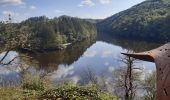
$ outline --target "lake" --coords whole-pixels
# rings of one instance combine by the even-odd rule
[[[10,66],[0,66],[0,85],[3,86],[12,86],[20,83],[22,78],[22,70],[24,69],[28,72],[34,75],[38,74],[43,75],[52,81],[57,84],[58,83],[66,80],[75,83],[83,84],[88,82],[89,80],[87,77],[89,72],[97,77],[105,77],[105,79],[109,81],[113,75],[114,68],[115,69],[124,66],[125,66],[120,60],[123,55],[120,54],[123,52],[127,52],[127,50],[132,50],[136,52],[139,52],[152,49],[159,46],[159,45],[160,44],[135,41],[122,40],[118,39],[113,39],[108,38],[102,39],[102,36],[95,39],[91,39],[87,40],[74,44],[71,45],[67,48],[63,50],[51,52],[37,53],[22,53],[15,51],[11,51],[8,55],[4,61],[5,62],[7,62],[17,56],[21,56],[13,61]],[[137,61],[137,63],[135,63],[135,66],[141,68],[144,72],[145,73],[141,76],[143,77],[154,70],[155,70],[155,64],[153,63],[141,61]],[[1,57],[5,54],[1,52],[0,57]],[[19,66],[24,66],[22,65],[26,66],[27,67],[23,68]],[[41,73],[46,73],[44,74]]]

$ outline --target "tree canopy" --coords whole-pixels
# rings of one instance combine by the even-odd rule
[[[12,45],[16,48],[20,48],[32,50],[36,50],[55,49],[59,49],[62,45],[63,44],[67,43],[71,43],[79,41],[96,36],[96,29],[95,25],[85,20],[73,17],[66,16],[62,16],[57,18],[50,19],[44,16],[39,16],[41,17],[33,17],[21,22],[22,23],[0,23],[0,43],[4,44],[8,44],[11,47],[10,43],[9,43],[12,38],[13,41],[11,42],[15,44]]]
[[[169,41],[170,37],[170,1],[168,0],[147,0],[126,10],[116,14],[98,23],[98,30],[106,32],[112,35],[129,39],[144,40],[157,42],[164,41]]]

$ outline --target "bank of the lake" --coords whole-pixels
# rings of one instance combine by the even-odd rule
[[[125,52],[130,49],[135,51],[142,50],[144,51],[147,50],[157,47],[157,44],[144,42],[128,41],[122,41],[114,39],[112,41],[104,42],[100,40],[101,41],[89,40],[83,41],[79,43],[74,44],[65,49],[58,51],[39,53],[30,53],[10,52],[9,54],[5,60],[6,62],[16,56],[22,55],[22,57],[20,57],[14,61],[12,66],[6,66],[0,67],[1,77],[1,85],[6,83],[6,87],[7,85],[8,87],[7,82],[10,86],[10,82],[18,84],[22,78],[20,73],[21,71],[20,66],[18,66],[18,62],[19,64],[21,63],[27,66],[26,71],[34,75],[35,74],[40,73],[38,74],[45,73],[46,73],[48,78],[55,83],[59,83],[59,82],[67,80],[72,81],[72,82],[81,84],[88,83],[89,79],[85,77],[87,73],[89,70],[93,72],[96,76],[100,77],[101,75],[105,75],[105,78],[106,76],[109,81],[113,73],[112,72],[113,70],[120,67],[124,65],[119,61],[121,56],[121,52]],[[152,63],[147,62],[139,61],[139,63],[136,63],[135,66],[144,68],[146,71],[146,73],[155,70],[155,65]],[[0,55],[2,56],[4,53]]]

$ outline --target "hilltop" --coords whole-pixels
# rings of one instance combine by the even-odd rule
[[[169,41],[170,37],[170,0],[147,0],[126,10],[118,13],[110,17],[105,19],[97,24],[98,30],[99,31],[101,31],[110,34],[110,35],[122,38],[137,40],[142,40],[158,42],[163,41]]]

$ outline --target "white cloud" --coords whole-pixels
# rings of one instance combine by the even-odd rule
[[[107,66],[109,65],[109,62],[105,62],[104,65]]]
[[[63,13],[65,11],[59,10],[55,10],[55,13]]]
[[[112,53],[112,51],[108,50],[106,50],[102,52],[102,56],[100,57],[105,58],[111,55]]]
[[[12,11],[4,11],[1,13],[5,16],[8,16],[10,14],[12,16],[18,16],[19,14]]]
[[[139,67],[143,70],[136,70],[134,71],[142,72],[141,76],[139,77],[143,80],[146,79],[148,76],[152,74],[152,72],[156,70],[157,69],[150,69],[146,68],[149,66],[146,67],[145,65],[141,65],[143,66]]]
[[[88,51],[84,53],[84,56],[87,57],[93,57],[97,55],[97,52],[95,51]]]
[[[75,76],[71,77],[70,81],[74,84],[77,84],[80,79],[80,77],[78,76]]]
[[[24,4],[23,0],[0,0],[0,5],[19,5]]]
[[[78,76],[73,75],[75,76],[72,75],[75,73],[74,70],[74,66],[70,66],[61,64],[62,65],[59,65],[57,70],[49,74],[50,81],[51,80],[57,82],[61,82],[65,80],[69,80],[67,81],[74,83],[72,84],[77,84],[77,83],[80,79],[80,77]]]
[[[99,0],[101,4],[109,4],[111,0]]]
[[[36,7],[32,5],[31,7],[30,5],[30,9],[34,10],[35,8],[36,10]]]
[[[53,72],[52,74],[51,72],[51,79],[53,80],[57,79],[61,79],[65,78],[70,75],[73,75],[74,73],[74,66],[70,66],[60,65],[58,66],[58,70]]]
[[[79,7],[86,6],[94,6],[96,4],[91,0],[83,0],[79,5]]]
[[[112,73],[115,69],[114,66],[110,66],[108,69],[108,71]]]

